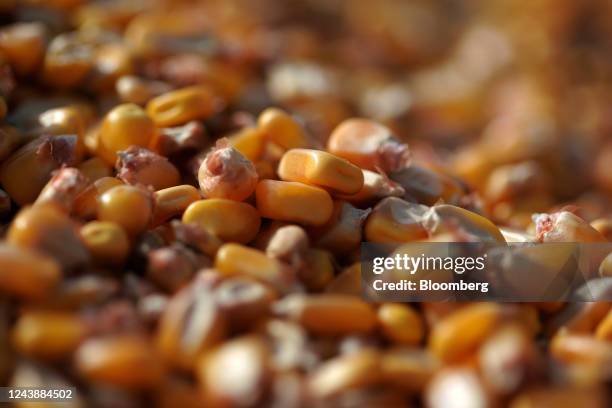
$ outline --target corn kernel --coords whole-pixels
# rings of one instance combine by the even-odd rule
[[[110,177],[112,174],[112,167],[103,160],[98,157],[94,157],[80,163],[77,167],[81,172],[84,176],[92,182],[94,182],[105,177]]]
[[[269,140],[286,150],[296,148],[306,148],[311,147],[312,143],[302,127],[287,113],[277,108],[268,108],[259,115],[257,124],[258,128],[265,136]]]
[[[162,364],[151,345],[146,339],[131,335],[117,335],[103,338],[93,338],[88,340],[77,349],[75,359],[76,369],[83,377],[93,382],[128,389],[144,389],[153,387],[159,383],[163,374]]]
[[[18,319],[13,330],[12,337],[15,347],[22,353],[30,357],[48,360],[57,360],[70,356],[87,333],[84,323],[75,313],[46,311],[31,311],[23,313]]]
[[[196,119],[205,119],[213,114],[221,108],[221,102],[208,87],[199,85],[184,88],[168,92],[154,98],[148,102],[146,108],[147,112],[154,122],[157,127],[177,126]]]
[[[43,189],[39,195],[35,203],[36,205],[52,203],[65,212],[69,214],[72,210],[77,197],[86,189],[89,184],[89,180],[76,168],[62,168],[56,172]]]
[[[196,223],[212,234],[225,241],[229,241],[241,243],[247,243],[254,239],[260,227],[261,221],[260,216],[255,208],[249,204],[231,200],[214,198],[193,202],[184,212],[182,219],[183,223]]]
[[[316,292],[322,291],[334,279],[334,259],[332,253],[325,250],[314,248],[310,248],[305,251],[302,267],[298,269],[298,278],[306,287],[309,291]]]
[[[260,159],[263,154],[265,146],[265,141],[263,133],[257,127],[246,127],[228,137],[228,144],[237,150],[248,159],[254,162]]]
[[[401,185],[391,180],[385,175],[368,170],[362,169],[364,182],[362,187],[356,194],[337,194],[336,197],[358,205],[367,205],[378,201],[388,197],[402,197],[405,195],[405,191]]]
[[[166,92],[170,92],[172,89],[171,85],[164,82],[151,80],[131,75],[123,75],[115,82],[115,87],[118,97],[124,102],[143,105],[153,98]]]
[[[606,341],[612,341],[612,311],[609,311],[605,318],[599,323],[596,329],[595,334],[596,338]]]
[[[86,116],[84,112],[76,106],[66,106],[64,107],[51,109],[44,112],[39,115],[39,121],[45,132],[55,135],[72,134],[77,135],[77,140],[76,151],[77,157],[81,158],[85,152],[85,147],[84,140],[87,124]]]
[[[287,266],[276,260],[268,257],[262,252],[255,249],[237,244],[230,243],[224,245],[219,249],[215,258],[214,266],[222,273],[226,275],[245,275],[270,284],[281,291],[287,291],[294,282],[294,274]]]
[[[236,338],[223,344],[218,348],[203,355],[198,362],[197,372],[204,396],[203,406],[226,407],[255,406],[264,397],[265,389],[261,385],[267,383],[272,375],[271,368],[268,361],[270,353],[266,344],[262,339],[254,336]],[[237,364],[241,366],[241,370],[231,370]]]
[[[46,29],[42,23],[17,23],[7,26],[5,26],[0,34],[0,51],[18,75],[27,75],[36,70],[42,61],[45,50],[46,42]]]
[[[90,44],[86,44],[76,33],[66,33],[55,36],[48,46],[45,54],[41,76],[44,82],[48,85],[58,88],[72,88],[80,84],[85,78],[90,71],[93,65],[93,48]]]
[[[381,381],[380,356],[379,352],[375,350],[367,349],[346,355],[342,355],[329,360],[323,364],[311,373],[308,379],[308,391],[317,398],[324,399],[336,396],[353,389],[359,389],[374,385]]]
[[[17,128],[2,124],[4,125],[0,125],[0,162],[2,162],[14,152],[16,148],[20,146],[25,139],[24,135],[19,132]]]
[[[98,201],[98,208],[97,213],[99,221],[107,221],[114,222],[123,227],[129,235],[134,236],[144,231],[148,226],[151,219],[153,207],[153,201],[149,192],[143,189],[137,187],[126,185],[121,185],[112,188],[102,194]]]
[[[102,177],[90,185],[76,197],[73,207],[73,214],[76,216],[86,220],[95,218],[98,206],[98,200],[103,193],[114,187],[123,185],[122,181],[114,177]]]
[[[64,213],[51,203],[32,207],[25,207],[17,214],[10,227],[7,234],[7,241],[12,244],[24,248],[29,248],[43,252],[53,257],[65,268],[69,269],[85,265],[89,260],[89,254],[80,237],[75,223]]]
[[[76,144],[76,136],[42,136],[22,147],[5,160],[0,169],[0,180],[5,190],[15,202],[21,205],[32,203],[51,177],[52,172],[64,165],[74,165],[76,158],[75,150]]]
[[[429,341],[429,349],[444,362],[458,362],[470,356],[486,338],[489,335],[497,328],[503,316],[503,310],[501,306],[490,303],[482,303],[469,306],[453,313],[434,326]]]
[[[183,289],[173,296],[166,307],[161,317],[156,336],[156,345],[163,358],[173,366],[184,369],[189,369],[193,368],[196,358],[209,348],[215,346],[226,335],[226,322],[212,296],[211,291],[207,287],[194,284]]]
[[[327,148],[329,152],[341,157],[362,168],[375,171],[379,169],[387,172],[401,169],[408,163],[409,155],[408,147],[393,137],[389,129],[373,121],[353,118],[346,120],[336,127],[328,139]]]
[[[327,249],[337,254],[345,254],[354,250],[359,247],[362,239],[362,231],[363,223],[371,210],[361,210],[344,201],[336,201],[334,204],[334,210],[332,215],[326,224],[320,227],[310,228],[310,233],[315,237],[314,240],[316,246]]]
[[[266,246],[266,255],[272,258],[278,259],[290,265],[295,266],[299,265],[303,260],[305,253],[309,246],[309,241],[308,236],[305,231],[301,227],[294,225],[282,226],[274,231],[272,233]]]
[[[154,194],[155,201],[152,225],[159,225],[176,216],[182,215],[185,210],[194,202],[199,200],[201,198],[198,190],[194,187],[190,185],[180,185],[156,191]]]
[[[112,109],[105,117],[100,130],[99,141],[99,148],[106,152],[101,157],[111,164],[114,164],[117,158],[116,152],[127,149],[132,145],[148,148],[153,145],[156,131],[153,121],[149,118],[144,110],[135,104],[122,104]]]
[[[224,198],[238,201],[242,201],[249,197],[254,191],[258,180],[258,175],[252,162],[246,158],[237,150],[231,147],[226,147],[224,141],[218,142],[216,147],[212,151],[208,153],[201,165],[198,172],[198,178],[200,187],[203,192],[205,197],[212,198]]]
[[[312,225],[316,226],[325,224],[331,216],[333,211],[333,203],[331,197],[325,190],[312,186],[296,182],[288,182],[269,180],[263,180],[258,183],[256,190],[256,196],[257,208],[262,216],[270,219],[300,223],[306,225]]]
[[[147,149],[136,146],[132,146],[127,149],[117,152],[118,159],[116,163],[117,177],[128,184],[150,187],[154,190],[158,190],[171,187],[180,183],[180,174],[176,167],[167,159]]]
[[[299,149],[293,149],[286,152],[283,156],[279,164],[278,173],[281,179],[287,181],[295,181],[327,189],[333,193],[350,194],[356,194],[363,186],[363,174],[361,170],[347,161],[326,152],[317,150]]]
[[[608,242],[606,238],[583,219],[568,211],[562,211],[554,213],[534,215],[533,219],[536,226],[536,238],[541,242]]]
[[[431,207],[431,210],[427,213],[423,222],[430,235],[435,235],[458,231],[465,233],[471,236],[475,237],[484,242],[505,242],[505,238],[496,225],[486,218],[478,214],[456,206],[443,204]]]
[[[386,338],[395,343],[410,345],[418,345],[424,337],[425,332],[424,324],[419,314],[413,309],[407,305],[399,304],[385,303],[378,308],[378,320],[382,331]]]
[[[320,294],[318,295],[290,295],[283,300],[282,307],[282,312],[312,332],[319,335],[345,335],[359,333],[367,333],[373,330],[377,323],[376,314],[371,305],[363,301],[360,297],[336,294]]]
[[[457,181],[443,173],[435,170],[415,165],[411,165],[390,174],[389,177],[400,185],[405,192],[405,196],[417,202],[427,205],[433,205],[441,200],[447,203],[456,203],[464,193],[462,186]]]
[[[603,235],[607,240],[612,242],[612,216],[607,218],[600,218],[595,220],[590,223],[591,227],[592,227]]]
[[[80,234],[94,261],[100,265],[118,266],[123,264],[129,254],[130,246],[129,239],[122,227],[115,223],[95,221],[84,225],[80,230]]]
[[[0,244],[0,291],[27,300],[40,300],[49,294],[60,281],[62,277],[62,272],[58,263],[53,259],[45,255],[22,248]]]
[[[390,197],[380,201],[367,218],[364,231],[366,240],[371,242],[386,243],[392,243],[416,241],[427,237],[427,231],[422,224],[422,220],[423,216],[427,210],[427,207],[417,204],[411,203],[395,197]]]
[[[425,350],[421,350],[407,347],[397,347],[389,350],[382,356],[381,363],[381,369],[384,380],[389,383],[401,389],[411,392],[422,391],[433,376],[441,367],[439,360]]]

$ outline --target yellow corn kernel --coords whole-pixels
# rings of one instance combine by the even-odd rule
[[[503,316],[503,310],[502,306],[491,303],[480,303],[465,307],[449,315],[433,327],[429,342],[429,348],[431,352],[443,361],[448,362],[458,362],[470,356],[479,346],[498,326]]]
[[[97,213],[99,221],[106,221],[115,222],[125,229],[129,235],[134,236],[144,231],[148,226],[151,220],[153,203],[152,197],[148,191],[138,187],[126,185],[121,185],[112,188],[101,195],[98,201],[98,208]]]
[[[332,253],[325,250],[314,248],[306,250],[303,261],[304,265],[298,270],[298,276],[301,282],[305,285],[308,290],[315,292],[322,291],[334,277],[334,259]]]
[[[388,128],[375,122],[366,119],[352,118],[344,121],[336,127],[328,139],[327,150],[331,153],[341,157],[362,168],[372,170],[382,169],[384,171],[392,171],[397,170],[407,163],[408,155],[408,146],[396,140]]]
[[[262,131],[266,138],[284,149],[303,148],[310,147],[312,144],[308,136],[300,124],[297,123],[290,115],[278,108],[268,108],[259,115],[257,123],[258,129]]]
[[[55,88],[72,88],[83,82],[86,76],[90,71],[93,65],[93,48],[90,44],[86,44],[76,33],[64,33],[57,36],[50,42],[47,48],[43,63],[41,75],[42,79],[46,84]]]
[[[596,329],[595,335],[598,339],[608,341],[612,341],[612,309],[607,315],[598,325]]]
[[[288,296],[283,302],[284,312],[288,317],[297,322],[313,333],[321,335],[345,335],[359,333],[367,333],[373,330],[377,323],[376,314],[371,305],[357,296],[334,294],[305,295],[297,294]]]
[[[190,185],[180,185],[160,190],[154,193],[155,204],[152,222],[153,227],[159,225],[176,216],[182,215],[183,213],[192,203],[201,199],[199,191],[194,187]]]
[[[91,382],[100,383],[127,389],[143,389],[153,387],[159,383],[163,375],[163,366],[153,347],[146,339],[132,335],[116,335],[106,337],[89,339],[78,348],[75,357],[76,368],[80,375]]]
[[[69,356],[83,339],[86,333],[85,323],[74,313],[50,311],[30,311],[23,314],[19,317],[13,329],[12,340],[17,350],[30,357],[51,360],[61,359]]]
[[[58,263],[53,259],[42,254],[24,249],[3,244],[0,244],[0,292],[4,293],[28,300],[38,300],[43,298],[51,292],[62,277],[62,272]]]
[[[408,305],[402,304],[385,303],[378,308],[378,321],[384,336],[392,342],[407,345],[418,345],[424,337],[425,329],[421,316],[412,308]]]
[[[65,167],[56,171],[52,177],[40,193],[34,205],[49,204],[53,204],[68,214],[72,211],[76,198],[89,186],[90,182],[77,168]]]
[[[145,186],[154,190],[158,190],[171,187],[180,183],[180,174],[177,168],[165,157],[159,155],[145,148],[132,146],[127,149],[117,152],[118,159],[115,166],[117,173],[117,177],[128,184]]]
[[[265,141],[263,133],[257,127],[245,127],[236,133],[228,137],[229,145],[233,147],[246,157],[248,159],[254,162],[260,159],[264,151],[265,145]]]
[[[114,187],[125,184],[122,181],[114,177],[103,177],[88,186],[75,200],[73,208],[73,214],[78,217],[86,220],[95,218],[98,206],[98,199],[103,193]]]
[[[336,197],[362,206],[377,202],[387,197],[404,197],[405,191],[401,185],[393,181],[386,176],[379,173],[363,169],[363,178],[364,182],[360,191],[354,194],[338,194]]]
[[[363,185],[363,171],[346,160],[323,151],[307,149],[293,149],[286,152],[281,159],[278,170],[279,177],[283,180],[288,181],[295,181],[327,189],[334,193],[347,194],[354,194],[360,191]]]
[[[225,241],[243,243],[247,243],[254,239],[260,227],[261,221],[260,216],[255,208],[249,204],[227,199],[206,199],[193,202],[185,211],[182,218],[183,223],[195,223],[213,235]]]
[[[262,217],[284,221],[295,222],[307,225],[322,225],[326,223],[332,215],[333,209],[333,203],[331,197],[325,190],[312,186],[297,182],[289,182],[270,180],[263,180],[258,183],[256,190],[256,198],[257,208]]]
[[[117,266],[122,265],[125,261],[129,253],[130,247],[129,238],[121,226],[112,222],[107,222],[95,221],[84,225],[80,230],[80,234],[94,261],[100,265]]]
[[[222,246],[217,252],[214,265],[217,270],[226,275],[245,275],[269,284],[282,291],[287,291],[294,282],[294,275],[288,267],[275,259],[267,257],[264,252],[238,244],[229,243]]]
[[[46,31],[45,27],[42,23],[34,22],[32,23],[17,23],[3,27],[0,33],[0,51],[12,67],[15,72],[20,75],[26,75],[31,73],[36,70],[42,61],[44,55],[46,43]]]
[[[98,150],[104,152],[101,155],[104,160],[114,165],[117,157],[117,152],[128,148],[133,145],[147,148],[153,145],[155,141],[156,130],[153,122],[142,108],[137,105],[128,103],[119,105],[106,114],[100,130],[98,146]]]
[[[201,119],[205,119],[217,111],[221,105],[220,101],[207,86],[198,85],[184,88],[168,92],[152,99],[148,102],[146,108],[147,112],[154,122],[156,126],[161,127],[178,126],[192,120]]]
[[[94,182],[105,177],[110,177],[112,174],[112,167],[103,160],[98,157],[94,157],[80,163],[77,167],[85,177],[86,177],[92,182]]]
[[[427,215],[425,223],[430,235],[437,235],[450,232],[451,234],[458,229],[463,232],[472,235],[485,242],[505,242],[505,238],[496,225],[486,218],[478,214],[456,206],[446,204],[431,206],[431,211]]]
[[[381,368],[383,377],[385,382],[408,392],[423,391],[426,386],[435,373],[440,369],[441,365],[438,359],[425,350],[416,348],[400,346],[389,350],[385,352],[381,359]]]
[[[364,233],[367,241],[381,243],[388,243],[407,242],[419,240],[427,237],[427,231],[422,224],[422,220],[423,214],[427,211],[427,207],[417,204],[411,203],[395,197],[388,197],[380,202],[369,215],[366,221]]]
[[[14,245],[39,251],[51,256],[65,268],[69,269],[83,266],[89,262],[89,254],[78,232],[77,226],[70,217],[53,204],[42,204],[35,206],[22,208],[13,221],[7,233],[6,241]]]
[[[376,350],[368,349],[363,349],[350,354],[338,356],[327,361],[323,364],[315,369],[309,377],[307,385],[310,393],[317,398],[322,399],[327,399],[339,395],[348,390],[366,388],[375,384],[381,380],[381,369],[380,365],[381,359],[380,353]]]
[[[560,332],[550,341],[550,354],[556,359],[562,362],[570,364],[579,364],[585,366],[596,367],[600,369],[608,369],[612,361],[612,351],[608,341],[584,334],[573,334]]]

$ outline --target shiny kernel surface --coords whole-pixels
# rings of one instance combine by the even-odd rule
[[[306,225],[322,225],[329,220],[333,211],[333,203],[329,194],[324,190],[320,188],[297,182],[289,182],[269,180],[263,180],[258,183],[256,190],[256,196],[257,208],[262,217],[283,221],[295,222]]]
[[[193,223],[197,224],[215,236],[225,241],[232,241],[242,243],[248,243],[254,238],[259,230],[261,219],[259,214],[255,208],[249,204],[227,199],[211,198],[212,199],[199,200],[194,202],[189,205],[183,214],[182,221],[185,223]]]
[[[153,209],[153,202],[149,192],[141,188],[127,185],[120,185],[112,188],[105,192],[99,197],[98,202],[97,216],[99,220],[104,221],[113,222],[119,225],[130,235],[135,235],[144,231],[150,223]],[[124,211],[129,207],[130,211]]]
[[[285,153],[280,162],[278,170],[279,177],[283,180],[300,182],[327,189],[333,192],[348,194],[354,194],[360,191],[363,186],[363,173],[358,167],[341,158],[320,150],[298,149],[292,149]]]

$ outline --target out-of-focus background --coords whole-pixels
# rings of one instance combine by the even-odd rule
[[[15,74],[33,78],[71,95],[94,95],[102,112],[118,98],[112,83],[123,74],[141,73],[180,85],[206,81],[221,87],[235,109],[256,113],[270,105],[279,105],[296,113],[323,144],[333,128],[346,117],[363,116],[388,124],[399,137],[410,142],[414,158],[458,175],[483,194],[493,217],[503,223],[523,227],[529,222],[529,214],[569,202],[581,206],[591,219],[602,215],[609,206],[612,183],[612,107],[610,85],[612,70],[612,4],[608,1],[537,0],[526,2],[507,0],[492,1],[312,0],[290,1],[257,0],[195,1],[105,1],[85,2],[80,0],[20,1],[0,1],[4,22],[33,21],[32,31],[45,29],[44,44],[32,44],[31,66],[16,67]],[[37,59],[52,61],[54,52],[75,66],[62,80],[55,79],[52,65],[34,73]],[[32,97],[32,90],[21,86],[13,91],[13,100]],[[18,123],[33,106],[18,106],[11,118]],[[521,197],[516,203],[503,202],[508,188]],[[7,50],[5,60],[15,57]]]

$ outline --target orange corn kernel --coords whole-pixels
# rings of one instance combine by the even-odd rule
[[[333,203],[331,197],[325,190],[312,186],[297,182],[289,182],[270,180],[263,180],[258,183],[256,190],[256,196],[257,208],[262,216],[270,219],[300,223],[306,225],[322,225],[326,223],[332,215],[333,209]]]

